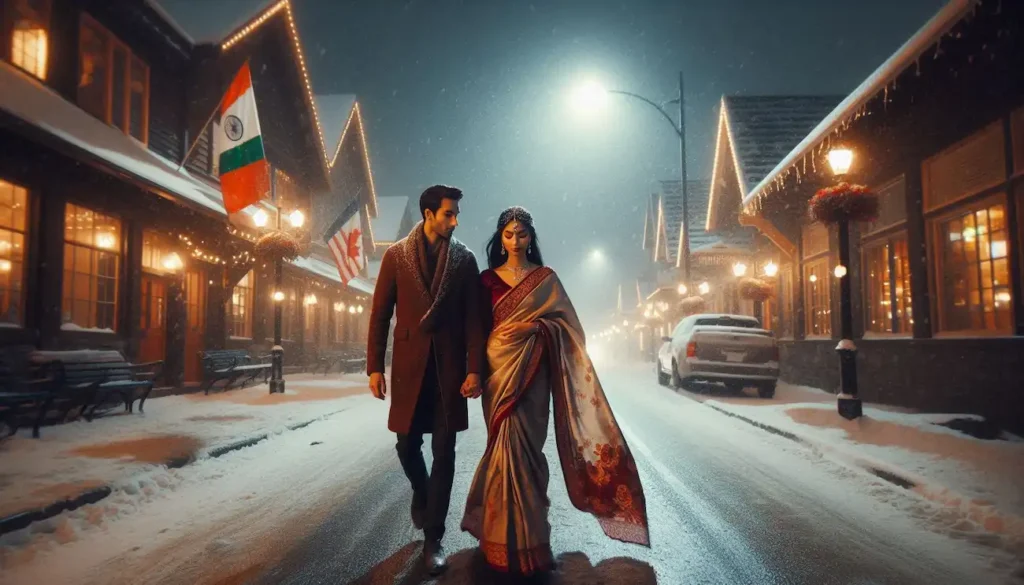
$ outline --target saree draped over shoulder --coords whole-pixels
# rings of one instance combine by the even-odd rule
[[[548,517],[548,466],[543,450],[549,423],[549,395],[552,406],[557,448],[569,498],[575,507],[596,517],[607,536],[626,542],[650,546],[644,494],[634,462],[585,349],[585,336],[573,307],[556,274],[545,266],[534,271],[493,303],[493,329],[486,346],[490,371],[482,398],[489,442],[470,487],[462,528],[476,537],[489,564],[498,569],[527,575],[553,566]],[[516,325],[538,323],[538,334],[521,333]]]

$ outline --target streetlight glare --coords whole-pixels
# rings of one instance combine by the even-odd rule
[[[604,252],[600,249],[593,249],[590,255],[591,259],[595,262],[604,262],[605,258]]]
[[[289,216],[289,220],[292,226],[296,228],[301,228],[304,224],[305,218],[303,213],[299,210],[294,210]]]
[[[604,86],[596,81],[592,80],[584,83],[577,87],[573,94],[573,102],[575,107],[580,111],[588,113],[594,112],[603,108],[607,101],[608,93]]]
[[[254,225],[259,228],[262,228],[266,226],[269,218],[268,214],[263,209],[259,209],[253,214],[252,218]]]
[[[764,272],[766,276],[771,277],[775,277],[778,273],[778,266],[773,261],[769,261],[764,267]]]
[[[835,148],[828,152],[828,162],[834,174],[840,176],[847,174],[852,166],[853,156],[853,151],[847,148]]]
[[[747,265],[741,262],[738,262],[733,265],[733,272],[736,277],[741,277],[745,275],[747,271]]]

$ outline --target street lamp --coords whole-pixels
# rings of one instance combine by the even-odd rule
[[[686,155],[684,93],[683,75],[680,71],[678,81],[678,97],[666,103],[679,105],[679,120],[678,125],[663,106],[643,96],[630,92],[618,90],[608,90],[595,81],[591,81],[577,88],[574,94],[575,102],[580,109],[591,111],[602,107],[610,94],[617,94],[638,100],[656,109],[669,124],[678,137],[680,145],[680,171],[682,202],[682,248],[680,259],[684,282],[690,283],[690,241],[687,220],[689,216]]]
[[[764,267],[764,274],[770,278],[774,278],[778,273],[778,266],[773,261],[769,261]]]
[[[258,209],[253,215],[253,222],[256,227],[261,228],[265,227],[267,225],[269,218],[268,214],[262,209]]]
[[[733,265],[733,274],[738,278],[742,277],[746,274],[747,270],[747,265],[741,262],[738,262]]]
[[[705,281],[700,284],[698,288],[700,295],[707,295],[710,291],[710,287],[709,283]]]
[[[677,289],[678,293],[680,296],[684,296],[687,294],[688,290],[686,284],[679,284]]]
[[[851,420],[862,417],[862,404],[858,394],[858,388],[856,364],[857,348],[852,339],[853,335],[852,295],[850,279],[846,277],[851,258],[849,220],[843,219],[838,222],[839,238],[839,265],[834,269],[834,274],[840,281],[840,341],[836,348],[840,363],[840,390],[837,401],[838,412],[844,418]],[[828,153],[828,162],[837,180],[841,180],[849,171],[853,162],[854,155],[852,150],[839,146]]]
[[[285,393],[285,381],[283,377],[283,369],[284,349],[282,343],[282,330],[283,302],[286,296],[282,290],[284,258],[277,256],[274,262],[275,291],[273,295],[274,307],[274,345],[271,351],[271,378],[269,384],[270,393]],[[305,218],[303,212],[297,209],[288,214],[288,220],[292,228],[299,229],[304,225]],[[264,210],[260,209],[253,214],[254,224],[261,227],[266,225],[268,217]],[[276,215],[276,232],[283,232],[282,219],[284,212],[278,207]],[[315,296],[305,298],[306,304],[316,303]]]

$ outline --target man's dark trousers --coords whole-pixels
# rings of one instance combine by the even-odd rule
[[[406,434],[398,433],[396,449],[403,469],[413,488],[413,505],[422,511],[424,535],[427,540],[441,540],[445,531],[445,520],[448,512],[454,476],[456,435],[449,432],[439,387],[434,353],[432,347],[410,432]],[[422,449],[424,433],[431,434],[432,457],[433,461],[431,472],[428,477]]]

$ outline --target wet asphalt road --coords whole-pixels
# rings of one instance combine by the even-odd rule
[[[912,497],[893,487],[823,460],[797,445],[720,414],[655,383],[644,369],[605,372],[601,379],[637,462],[645,488],[653,544],[649,549],[607,540],[593,519],[573,509],[567,499],[551,432],[545,448],[552,473],[550,488],[553,547],[561,562],[554,584],[663,585],[707,583],[736,584],[950,584],[986,582],[974,558],[953,548],[947,537],[927,531],[922,523],[895,509],[893,499]],[[467,488],[484,447],[485,433],[478,405],[471,408],[471,428],[459,438],[456,475],[445,543],[452,566],[441,578],[429,581],[419,568],[420,533],[413,528],[408,513],[410,490],[396,460],[363,479],[367,487],[324,519],[307,540],[297,543],[282,562],[253,582],[261,584],[461,584],[494,582],[474,553],[475,541],[458,529]]]

